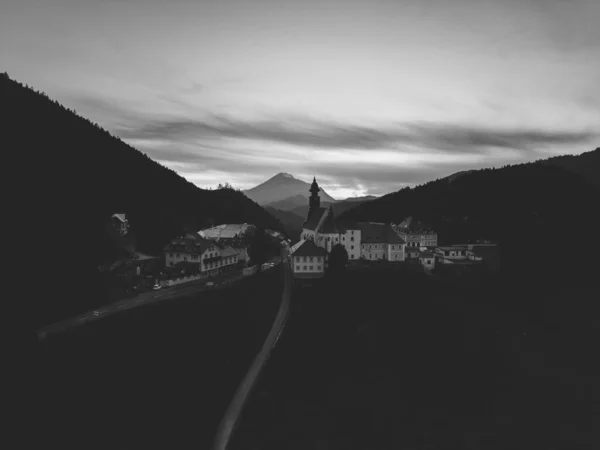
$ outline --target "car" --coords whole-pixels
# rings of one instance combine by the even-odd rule
[[[162,289],[163,286],[159,284],[155,284],[152,289],[154,290],[158,290]]]

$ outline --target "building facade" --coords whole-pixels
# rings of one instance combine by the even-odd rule
[[[349,261],[356,260],[362,258],[373,260],[404,261],[405,257],[405,242],[393,229],[389,224],[373,223],[339,223],[334,220],[333,205],[326,209],[320,206],[319,188],[315,178],[310,189],[311,194],[309,201],[309,210],[307,218],[303,225],[301,240],[309,240],[329,254],[335,245],[340,244],[346,249]]]
[[[304,240],[295,245],[291,254],[292,272],[296,278],[319,278],[324,276],[327,263],[327,252],[322,248],[315,245],[313,241],[309,240]]]
[[[392,227],[406,243],[407,247],[436,247],[438,244],[438,237],[436,232],[429,226],[420,221],[414,220],[410,216],[399,224],[392,224]]]
[[[195,234],[189,234],[184,237],[174,239],[164,248],[166,267],[173,267],[181,263],[190,264],[188,263],[197,264],[200,272],[207,272],[211,275],[215,275],[221,272],[230,270],[238,264],[239,258],[239,253],[229,246],[224,246],[213,240],[205,239]]]

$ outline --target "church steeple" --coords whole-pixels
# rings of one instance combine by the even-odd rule
[[[320,198],[318,194],[320,190],[316,181],[316,177],[314,177],[309,192],[311,192],[311,195],[309,199],[309,208],[308,217],[311,217],[310,216],[315,209],[320,207]]]

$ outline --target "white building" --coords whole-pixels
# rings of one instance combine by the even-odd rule
[[[396,262],[400,262],[405,260],[405,248],[406,244],[402,238],[393,230],[390,224],[369,222],[361,222],[357,224],[361,229],[361,257],[368,260],[384,260]]]
[[[405,242],[392,228],[389,224],[375,223],[353,223],[339,224],[334,219],[333,206],[326,208],[320,207],[319,188],[315,178],[313,180],[310,191],[308,218],[304,223],[301,239],[311,241],[329,253],[336,244],[341,244],[347,251],[349,260],[357,260],[361,257],[372,260],[405,261]]]
[[[292,272],[296,278],[319,278],[324,276],[327,262],[327,252],[322,248],[317,246],[310,240],[301,240],[292,247],[291,258]]]
[[[429,269],[433,269],[435,266],[435,256],[432,252],[426,251],[419,253],[419,260],[421,264],[424,268]]]
[[[399,224],[392,224],[392,227],[406,243],[407,247],[437,247],[438,239],[437,233],[433,229],[422,222],[415,220],[411,217],[408,217]]]
[[[229,270],[237,264],[239,260],[239,255],[236,250],[228,246],[224,246],[213,240],[205,239],[195,234],[189,234],[184,237],[174,239],[164,248],[165,256],[165,266],[172,267],[180,263],[191,263],[198,264],[198,268],[200,272],[207,272],[212,275]]]
[[[210,228],[198,231],[198,235],[203,238],[213,241],[218,241],[224,245],[233,247],[238,254],[238,260],[248,262],[249,260],[247,249],[241,242],[243,236],[247,233],[253,233],[257,228],[251,224],[243,223],[245,224],[223,224]]]

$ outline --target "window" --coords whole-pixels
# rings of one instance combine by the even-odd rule
[[[353,250],[354,249],[354,245],[351,245],[351,249]]]
[[[309,268],[310,271],[313,271],[313,265],[310,265]]]
[[[299,271],[300,270],[300,266],[298,265],[296,265],[296,271]]]
[[[308,258],[309,260],[309,262],[313,262],[313,257],[312,256]]]
[[[307,266],[305,265],[303,266],[303,270],[307,271],[305,270],[307,270]]]
[[[170,257],[173,257],[175,255],[172,253],[170,253]]]
[[[354,241],[354,237],[352,235],[351,240],[352,241]]]
[[[351,259],[354,259],[354,254],[351,254]]]
[[[180,256],[179,252],[178,254],[177,252],[176,257],[179,258]]]
[[[321,265],[317,265],[317,271],[321,271],[322,269]]]

